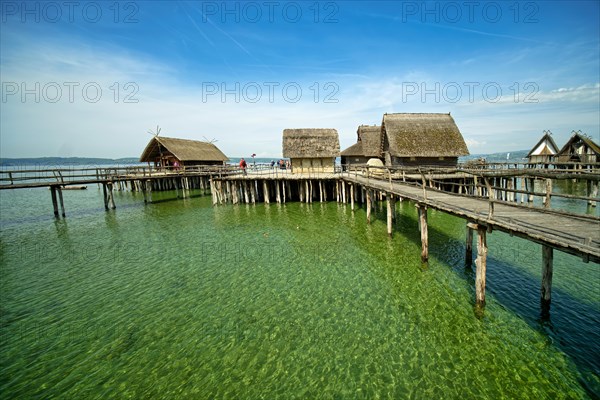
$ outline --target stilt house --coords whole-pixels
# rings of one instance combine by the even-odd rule
[[[152,163],[158,167],[166,167],[178,165],[182,166],[199,165],[224,165],[228,159],[213,143],[193,140],[164,137],[155,136],[149,141],[140,158],[140,162],[145,162]]]
[[[357,142],[353,145],[341,152],[341,161],[343,165],[360,164],[365,164],[372,158],[382,159],[382,135],[381,126],[373,125],[360,125],[357,130]]]
[[[426,166],[453,167],[457,165],[458,157],[469,154],[465,141],[454,120],[450,114],[434,113],[395,113],[393,114],[384,114],[382,122],[383,148],[383,155],[386,166],[407,166],[411,167]]]
[[[600,147],[589,137],[579,132],[574,132],[568,141],[556,155],[555,159],[559,162],[575,162],[583,164],[594,163],[600,162]]]
[[[335,166],[335,158],[340,155],[340,150],[338,133],[336,129],[285,129],[283,132],[283,156],[290,159],[292,171],[294,173],[324,172],[329,173],[334,172]]]
[[[552,137],[550,131],[544,131],[544,135],[540,140],[531,150],[527,155],[530,164],[543,163],[548,163],[553,161],[554,157],[559,151],[558,147]]]

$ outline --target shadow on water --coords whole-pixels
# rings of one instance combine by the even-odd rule
[[[552,301],[549,312],[542,307],[540,295],[541,276],[534,276],[517,260],[508,261],[502,258],[503,254],[495,256],[492,247],[496,236],[499,240],[507,240],[498,236],[507,234],[495,231],[488,235],[487,279],[486,296],[489,302],[490,297],[504,308],[523,319],[531,327],[545,334],[554,345],[571,358],[581,374],[580,382],[592,398],[600,398],[600,388],[597,380],[589,379],[590,375],[600,376],[600,352],[598,346],[600,342],[600,311],[595,307],[554,286],[552,290]],[[485,318],[485,308],[475,305],[475,260],[470,268],[464,260],[465,250],[465,234],[461,234],[461,239],[449,236],[446,230],[439,229],[436,216],[444,213],[431,211],[428,221],[429,247],[429,259],[435,258],[452,267],[453,272],[468,282],[471,290],[474,314],[478,318]],[[421,244],[416,211],[407,212],[407,208],[400,205],[397,209],[396,220],[393,229],[394,234],[403,235],[420,248]],[[519,260],[524,263],[538,261],[541,273],[541,246],[531,242],[526,243],[540,253],[539,259],[535,257],[536,251],[532,251],[530,260]],[[452,218],[454,227],[466,232],[465,221],[445,214],[443,218]],[[386,221],[386,211],[378,210],[372,214],[372,221]],[[473,255],[476,256],[476,232],[473,241]],[[422,272],[427,269],[427,265],[421,265]],[[510,238],[510,240],[527,241],[519,238]],[[555,284],[558,278],[555,271]],[[415,258],[420,255],[416,251]]]

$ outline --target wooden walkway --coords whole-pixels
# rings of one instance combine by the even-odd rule
[[[494,202],[493,214],[490,219],[490,202],[487,200],[442,192],[427,188],[424,193],[423,188],[395,181],[391,183],[386,181],[358,176],[344,176],[344,181],[383,192],[389,193],[450,214],[464,218],[473,223],[506,232],[574,255],[583,257],[585,261],[600,263],[600,220],[591,216],[583,216],[567,215],[550,210],[542,210],[523,205]]]

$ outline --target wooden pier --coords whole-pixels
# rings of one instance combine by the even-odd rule
[[[68,185],[97,184],[102,187],[105,210],[116,208],[113,194],[114,190],[143,191],[145,202],[152,202],[152,190],[175,190],[178,197],[186,197],[192,189],[210,190],[213,204],[247,204],[298,201],[308,203],[334,201],[349,204],[354,211],[357,203],[366,206],[366,222],[370,224],[374,207],[385,200],[387,211],[387,234],[392,237],[397,201],[411,201],[417,206],[421,243],[421,260],[427,263],[429,256],[428,225],[428,209],[435,209],[466,220],[465,265],[470,267],[473,262],[473,241],[476,231],[476,304],[485,305],[486,268],[488,249],[488,235],[497,229],[542,245],[542,279],[540,295],[543,315],[548,313],[551,300],[553,252],[558,250],[580,257],[586,262],[600,263],[600,218],[594,215],[562,211],[551,207],[552,199],[558,197],[585,202],[589,208],[597,206],[600,168],[581,170],[503,168],[403,169],[399,168],[343,167],[332,173],[295,173],[266,166],[243,171],[230,167],[203,167],[172,170],[155,170],[143,168],[68,170],[46,170],[42,172],[0,171],[0,189],[49,187],[55,217],[66,216],[61,189]],[[553,191],[554,182],[580,180],[586,181],[586,195],[565,194]]]

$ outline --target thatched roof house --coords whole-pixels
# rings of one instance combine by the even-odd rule
[[[334,172],[335,158],[339,156],[340,150],[338,133],[336,129],[284,129],[283,134],[283,156],[290,159],[292,171],[297,173],[310,172]]]
[[[544,131],[544,135],[542,137],[527,155],[530,163],[547,163],[552,162],[554,157],[559,150],[558,147],[552,137],[550,131]]]
[[[592,163],[600,162],[600,147],[589,137],[583,134],[580,132],[574,132],[569,140],[555,156],[555,160],[559,162],[565,162]]]
[[[176,162],[180,165],[222,165],[229,159],[212,143],[193,140],[164,137],[155,136],[149,141],[140,158],[140,162],[144,162],[153,163],[158,166],[174,166]]]
[[[370,158],[381,158],[382,152],[382,141],[381,126],[373,125],[360,125],[357,130],[357,143],[349,147],[341,152],[342,160],[342,164],[366,164]]]
[[[418,166],[422,165],[451,167],[457,165],[458,157],[469,154],[465,141],[456,124],[450,114],[434,113],[396,113],[394,114],[384,114],[382,122],[383,148],[383,153],[386,165],[403,166]]]

